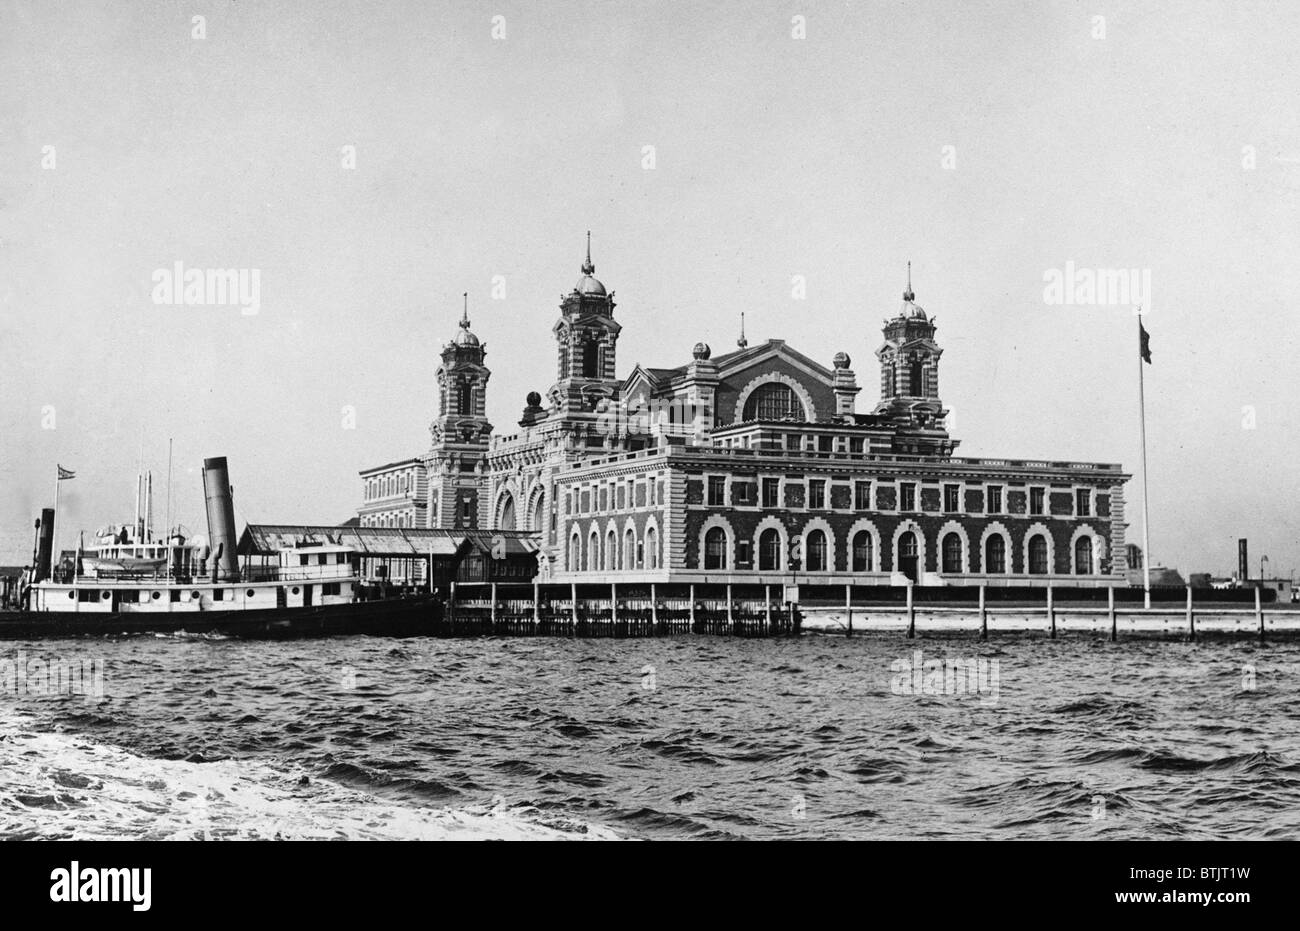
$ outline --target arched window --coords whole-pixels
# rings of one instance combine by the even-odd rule
[[[1029,539],[1028,550],[1029,574],[1048,574],[1048,549],[1047,542],[1044,536],[1038,533]]]
[[[825,533],[819,529],[809,533],[806,538],[807,566],[808,571],[827,571],[827,542]]]
[[[600,346],[598,339],[590,338],[583,342],[582,357],[582,378],[600,378],[599,366]]]
[[[471,416],[474,414],[473,405],[473,389],[472,384],[466,381],[462,381],[458,383],[457,402],[457,414]]]
[[[1004,538],[999,534],[994,533],[988,537],[985,544],[984,569],[986,573],[1000,574],[1006,572],[1006,547]]]
[[[772,571],[779,570],[781,566],[781,549],[780,536],[776,528],[769,528],[760,533],[759,544],[759,569]]]
[[[873,571],[874,557],[874,545],[872,536],[867,530],[861,530],[854,537],[852,547],[852,572],[868,572]]]
[[[705,533],[705,540],[704,569],[709,570],[718,570],[726,568],[726,533],[721,527],[712,527]]]
[[[922,361],[918,358],[914,358],[911,362],[909,368],[909,396],[920,397],[925,396],[924,383],[924,371]]]
[[[653,527],[649,527],[645,533],[645,560],[647,569],[654,569],[658,567],[657,536],[657,530]]]
[[[962,542],[960,536],[953,531],[944,536],[942,547],[943,572],[950,574],[963,572],[962,559]]]
[[[594,571],[600,568],[600,557],[599,538],[594,528],[590,534],[583,569]]]
[[[514,499],[512,495],[507,495],[502,505],[499,525],[499,529],[506,530],[516,530],[516,517]]]
[[[787,384],[773,381],[759,385],[748,397],[744,406],[743,419],[747,421],[758,420],[805,420],[805,412],[802,403],[793,389]]]
[[[1085,536],[1078,539],[1075,543],[1074,549],[1075,569],[1076,574],[1085,575],[1093,573],[1093,552],[1091,538]]]
[[[606,533],[604,561],[604,569],[609,570],[613,570],[617,568],[618,561],[617,542],[613,528]]]
[[[538,496],[534,504],[531,529],[535,531],[542,531],[546,529],[544,525],[545,521],[545,501],[544,494]]]
[[[569,547],[568,566],[571,571],[576,571],[580,568],[581,550],[581,543],[580,538],[576,533],[571,537]]]
[[[625,532],[624,536],[623,555],[623,569],[628,570],[636,569],[636,546],[635,537],[633,529],[629,527]]]

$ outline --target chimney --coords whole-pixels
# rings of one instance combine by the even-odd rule
[[[1249,580],[1247,541],[1246,537],[1238,539],[1238,575],[1239,583],[1243,585]]]
[[[35,568],[35,581],[44,581],[51,577],[52,554],[53,550],[54,509],[46,508],[41,511],[39,526],[37,553],[37,560]]]
[[[225,457],[204,459],[203,478],[210,546],[213,552],[213,580],[217,579],[218,565],[222,579],[233,581],[239,580],[232,493],[228,479],[227,461]]]

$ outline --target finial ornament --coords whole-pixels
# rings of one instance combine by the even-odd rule
[[[470,325],[467,308],[468,300],[468,296],[467,292],[463,292],[463,298],[464,304],[462,318],[459,325],[464,329],[468,330]]]
[[[745,315],[742,310],[741,317],[740,335],[737,344],[741,349],[746,349],[748,344],[745,334],[745,329],[744,325]]]
[[[587,232],[587,246],[586,261],[582,268],[583,275],[592,275],[595,269],[591,259],[591,233],[589,229]]]
[[[904,300],[909,302],[914,301],[915,297],[912,287],[911,276],[911,263],[909,259],[907,266],[907,287],[903,297]]]

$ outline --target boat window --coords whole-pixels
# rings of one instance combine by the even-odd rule
[[[214,601],[224,601],[224,589],[217,588],[213,590],[212,595]]]

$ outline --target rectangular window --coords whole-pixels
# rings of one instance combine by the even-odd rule
[[[721,476],[708,476],[708,499],[707,503],[711,506],[720,506],[724,505],[725,487],[725,477]]]
[[[664,480],[659,478],[656,482],[656,490],[655,499],[657,503],[662,505],[664,502]]]
[[[870,510],[871,506],[870,499],[871,482],[867,481],[856,481],[854,487],[854,506],[856,510]]]
[[[1091,489],[1076,489],[1076,516],[1091,516]]]
[[[786,450],[792,452],[801,450],[801,436],[793,434],[788,434],[786,437]]]
[[[916,487],[914,483],[900,483],[899,488],[899,511],[910,511],[915,510],[915,491]]]
[[[818,437],[818,448],[820,452],[828,453],[833,451],[833,437],[828,435],[823,435]]]
[[[764,478],[762,481],[762,506],[765,508],[775,508],[779,506],[779,479],[775,478]]]
[[[944,486],[944,511],[950,513],[954,513],[960,511],[960,485],[948,484]]]
[[[742,506],[751,506],[755,503],[753,499],[753,486],[747,482],[744,482],[733,485],[733,503]]]
[[[461,509],[462,519],[467,521],[471,518],[472,508],[472,500],[467,498],[462,501]]]
[[[992,485],[987,487],[987,512],[991,514],[997,514],[1002,512],[1002,506],[1003,488],[999,485]]]
[[[856,454],[864,452],[864,440],[860,437],[852,437],[849,441],[849,451]]]
[[[1044,511],[1045,489],[1041,488],[1031,488],[1030,493],[1029,510],[1031,515],[1042,515]]]
[[[810,480],[809,484],[808,501],[808,505],[809,509],[820,509],[825,507],[825,481],[821,480]]]

